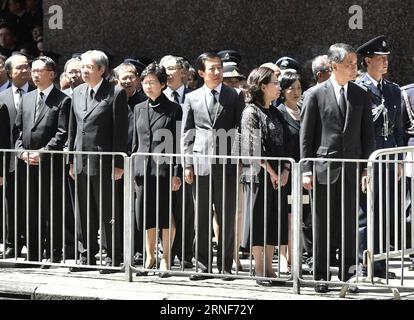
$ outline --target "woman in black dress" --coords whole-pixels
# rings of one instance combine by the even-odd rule
[[[291,145],[292,156],[297,163],[300,159],[299,130],[300,132],[300,115],[301,111],[297,104],[301,100],[302,91],[299,74],[293,69],[287,69],[282,71],[281,76],[280,74],[279,79],[281,90],[281,100],[282,102],[278,107],[282,114],[287,124],[289,138]],[[291,263],[291,234],[290,230],[291,222],[291,203],[288,206],[288,246],[282,246],[281,251],[281,259],[280,264],[281,272],[289,272]],[[286,186],[287,195],[291,195],[291,180],[290,178]]]
[[[136,217],[138,225],[141,219],[145,221],[146,235],[146,255],[145,268],[149,269],[155,266],[155,251],[157,236],[157,204],[158,206],[158,227],[162,232],[163,255],[160,265],[160,271],[167,270],[169,266],[170,238],[173,240],[175,231],[173,215],[170,211],[170,203],[171,191],[177,191],[181,185],[181,181],[179,177],[179,167],[175,158],[138,155],[134,160],[134,172],[137,189],[137,204]],[[134,119],[133,152],[158,153],[176,154],[176,141],[180,141],[176,136],[176,122],[181,120],[182,113],[180,105],[170,101],[162,92],[166,85],[167,75],[164,68],[155,63],[148,65],[141,75],[143,90],[149,99],[137,105],[134,109]],[[144,202],[146,206],[146,214],[144,218]],[[166,276],[168,273],[160,273],[160,276]],[[170,237],[170,218],[172,228]],[[144,178],[146,174],[146,185],[144,185]],[[144,187],[147,191],[144,197]],[[157,182],[157,173],[159,177]],[[170,186],[170,177],[172,182]]]
[[[284,187],[289,177],[290,166],[289,162],[273,160],[268,161],[244,160],[243,162],[241,178],[243,183],[244,199],[244,218],[250,222],[250,204],[252,204],[253,219],[251,236],[252,240],[252,249],[255,262],[255,275],[263,277],[276,277],[272,264],[275,245],[287,244],[286,195]],[[241,148],[242,156],[281,157],[290,157],[289,145],[286,124],[279,110],[272,106],[272,101],[279,97],[280,89],[277,78],[272,70],[266,67],[260,67],[252,71],[248,78],[248,102],[242,114],[241,125]],[[272,285],[270,280],[263,281],[257,280],[258,285],[268,286]],[[278,234],[278,220],[282,221],[280,226],[281,234]],[[264,252],[266,252],[266,261],[264,261]]]

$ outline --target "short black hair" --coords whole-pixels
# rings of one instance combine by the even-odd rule
[[[220,57],[217,53],[213,52],[205,52],[198,57],[196,61],[196,70],[200,70],[204,72],[205,70],[205,63],[207,60],[214,59],[218,59],[223,67],[223,63]]]
[[[300,76],[298,72],[294,69],[284,69],[286,70],[282,70],[282,72],[278,79],[280,84],[281,90],[281,99],[284,103],[285,100],[284,91],[290,87],[298,80],[300,81]]]
[[[46,66],[49,71],[52,71],[56,73],[57,69],[56,64],[52,58],[45,56],[40,56],[36,58],[35,58],[33,62],[31,63],[37,62],[35,61],[40,61],[44,62]]]
[[[167,81],[167,74],[165,68],[161,66],[156,62],[154,62],[150,64],[142,71],[140,78],[143,81],[145,77],[151,74],[155,75],[160,83],[166,85]]]

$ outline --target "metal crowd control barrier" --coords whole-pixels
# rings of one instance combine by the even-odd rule
[[[118,188],[122,188],[121,183],[125,183],[125,192],[129,195],[129,158],[124,153],[51,151],[37,150],[0,150],[3,165],[1,169],[3,178],[1,213],[1,239],[3,250],[0,261],[4,263],[31,265],[45,268],[61,266],[75,268],[122,271],[123,265],[116,266],[108,264],[108,259],[115,261],[115,249],[110,256],[108,248],[121,248],[119,253],[125,257],[124,264],[129,265],[128,255],[123,254],[123,250],[128,253],[129,248],[123,244],[123,240],[116,239],[115,227],[128,231],[129,227],[126,220],[125,226],[120,226],[123,219],[114,215],[122,213],[115,206],[123,200],[125,212],[130,211],[129,202],[126,197],[116,199]],[[77,166],[79,161],[83,161],[85,174],[82,178],[85,192],[79,192],[81,175],[76,174],[73,181],[69,176],[69,168],[68,157],[73,157],[73,166]],[[111,177],[116,157],[121,157],[124,169],[124,182],[114,181]],[[39,155],[38,165],[30,165],[19,158],[25,152],[32,155]],[[109,192],[110,208],[103,208],[103,187]],[[81,258],[79,252],[84,253],[91,247],[98,250]],[[98,184],[91,184],[92,179],[97,180]],[[110,216],[103,216],[104,209]],[[92,202],[92,195],[97,199]],[[79,195],[85,202],[81,202]],[[129,233],[125,232],[125,239]]]
[[[398,290],[412,290],[412,288],[404,284],[404,262],[413,251],[414,240],[411,236],[411,245],[407,246],[407,237],[405,215],[407,206],[406,197],[406,179],[398,179],[398,165],[400,165],[400,175],[405,176],[404,172],[414,167],[413,157],[414,147],[404,147],[378,150],[372,154],[368,160],[332,159],[321,158],[303,159],[295,165],[295,172],[293,222],[293,285],[294,293],[299,294],[301,285],[315,285],[319,283],[325,283],[333,287],[341,287],[339,296],[344,298],[349,288],[356,285],[371,288],[378,285],[391,288],[395,297],[399,298]],[[312,169],[312,182],[313,188],[310,192],[313,234],[313,261],[312,276],[302,274],[303,261],[302,257],[301,226],[303,219],[302,181],[304,173],[304,163],[312,163]],[[389,280],[390,262],[394,258],[400,258],[400,272],[395,280]],[[364,242],[360,235],[364,225],[363,207],[366,207],[366,229],[367,242],[363,250]],[[385,260],[386,271],[377,276],[378,270],[374,268],[374,262]],[[320,226],[321,219],[326,219],[326,225],[316,231],[316,220]],[[344,271],[349,267],[348,271],[354,273],[353,277],[346,276]],[[332,204],[333,199],[342,199],[341,204]],[[366,178],[361,177],[365,166],[368,174]],[[390,160],[390,157],[401,155],[400,160]],[[346,219],[356,224],[352,227],[345,223]],[[414,235],[414,226],[411,222],[411,235]],[[366,185],[366,195],[362,189],[362,185]],[[351,177],[355,179],[351,182],[345,182]],[[391,192],[396,201],[390,200]],[[411,154],[411,160],[407,160],[407,154]],[[350,206],[349,199],[356,202]],[[393,262],[393,271],[398,270]],[[355,248],[355,252],[350,252],[349,248]],[[329,260],[338,259],[337,264]],[[354,238],[349,242],[345,237]],[[336,182],[332,182],[335,177],[339,178]],[[413,187],[410,192],[413,200]],[[349,256],[355,261],[350,263]],[[411,178],[411,188],[414,183]],[[349,215],[355,215],[351,220]],[[391,229],[391,219],[394,223]],[[340,225],[340,230],[334,229]],[[325,191],[325,197],[321,196]],[[318,244],[327,242],[321,246]],[[333,248],[339,249],[333,252]]]
[[[375,277],[375,264],[385,260],[386,271],[385,286],[395,289],[409,289],[410,287],[406,285],[405,264],[408,255],[414,253],[414,225],[412,219],[408,230],[406,213],[407,211],[407,196],[409,195],[411,206],[414,192],[414,181],[413,176],[414,160],[414,147],[400,147],[398,148],[380,149],[371,154],[368,165],[368,169],[372,177],[370,197],[368,197],[368,219],[367,228],[368,240],[367,250],[364,255],[368,269],[368,280],[372,283],[377,283],[384,284]],[[397,281],[389,281],[390,262],[392,259],[400,259],[399,268],[394,267],[393,271],[399,271],[399,286]],[[406,177],[409,178],[409,193],[407,193],[407,181]],[[381,186],[385,186],[386,195]],[[375,193],[376,186],[379,190]],[[380,220],[376,223],[376,219]],[[410,289],[414,289],[413,285]]]
[[[332,266],[334,259],[338,259],[339,269],[344,270],[351,264],[358,267],[358,221],[360,197],[360,177],[365,160],[315,158],[303,159],[295,165],[296,169],[296,181],[294,190],[293,235],[293,263],[294,267],[293,275],[294,293],[299,294],[301,284],[314,285],[324,282],[330,286],[344,286],[348,276],[345,272],[341,273],[339,281],[332,282],[333,271]],[[313,261],[312,276],[303,276],[302,271],[302,242],[301,227],[303,219],[302,179],[304,174],[312,177],[312,188],[310,192],[310,207],[312,218],[312,228],[313,240],[312,257]],[[307,162],[312,164],[311,172],[304,172],[303,165]],[[345,206],[353,206],[352,212],[346,212]],[[345,237],[345,225],[348,231],[353,233]],[[334,195],[341,202],[331,202]],[[349,182],[349,178],[346,174],[357,178]],[[355,246],[355,251],[350,253],[349,247]],[[321,230],[316,230],[316,221]],[[318,267],[318,276],[314,275]],[[351,202],[347,200],[351,197]],[[340,225],[340,230],[336,229]],[[320,243],[322,248],[318,247]],[[348,249],[344,250],[347,245]]]
[[[226,269],[225,261],[228,254],[239,253],[239,243],[235,242],[229,247],[240,232],[238,224],[234,227],[235,236],[230,236],[225,232],[232,229],[228,224],[234,224],[234,215],[239,210],[240,190],[241,186],[240,179],[241,172],[252,171],[254,166],[247,164],[263,161],[265,166],[271,162],[278,165],[275,171],[281,172],[281,165],[282,161],[289,163],[293,171],[294,160],[285,158],[262,158],[254,157],[242,158],[234,156],[214,156],[198,155],[188,156],[169,154],[143,153],[136,153],[131,155],[130,161],[131,165],[130,173],[134,175],[137,170],[136,165],[142,165],[140,170],[141,174],[136,182],[132,177],[129,185],[131,206],[134,198],[134,188],[139,184],[139,196],[146,200],[140,202],[142,216],[138,217],[136,221],[142,220],[139,227],[142,231],[147,225],[147,221],[152,215],[156,217],[148,229],[160,230],[161,220],[165,228],[171,231],[174,225],[173,191],[168,187],[168,196],[164,191],[160,191],[164,184],[171,185],[174,165],[179,164],[180,168],[186,168],[186,161],[192,160],[195,173],[200,171],[202,166],[212,174],[205,177],[195,174],[192,185],[184,183],[181,171],[180,176],[182,182],[181,186],[184,190],[180,195],[182,206],[175,214],[182,214],[181,236],[181,254],[177,256],[180,261],[185,261],[185,247],[188,242],[185,221],[188,213],[186,209],[186,198],[190,195],[185,191],[186,187],[191,189],[195,207],[194,212],[195,223],[193,267],[189,270],[183,263],[179,266],[174,265],[175,252],[172,252],[172,232],[168,232],[170,246],[163,246],[158,231],[147,237],[144,231],[141,236],[142,242],[141,253],[143,257],[143,262],[127,269],[127,280],[131,282],[134,271],[139,275],[158,274],[162,277],[170,275],[178,275],[189,276],[202,274],[206,278],[211,278],[268,280],[286,282],[292,279],[289,274],[281,274],[279,265],[277,268],[277,278],[267,276],[264,269],[263,276],[255,275],[252,257],[253,251],[253,238],[254,232],[260,232],[260,238],[268,239],[267,217],[268,213],[266,204],[270,196],[265,190],[263,197],[264,217],[263,231],[253,230],[253,214],[252,197],[250,197],[250,213],[243,218],[250,218],[249,224],[244,223],[244,229],[251,233],[248,243],[249,259],[247,263],[248,270],[240,271],[236,268],[235,272],[218,273],[219,270],[232,271]],[[218,249],[216,256],[213,249],[212,238],[212,222],[214,214],[213,207],[219,216],[219,208],[229,208],[233,208],[232,213],[222,209],[222,217],[218,216],[220,228],[219,232],[223,250]],[[277,211],[278,227],[275,225],[277,236],[277,243],[281,243],[281,207],[282,189],[278,188],[274,195],[279,198]],[[136,237],[133,231],[134,218],[132,209],[131,214],[127,219],[131,226],[131,237],[127,247],[135,249],[129,252],[129,257],[136,256]],[[264,250],[263,259],[273,258],[273,252],[269,253]],[[147,265],[144,264],[149,254],[154,256]],[[168,209],[167,215],[160,210],[161,206]],[[280,250],[277,250],[277,263],[280,263]],[[235,197],[233,206],[229,203],[232,197],[231,192]],[[245,171],[240,171],[243,160],[245,165]],[[281,185],[281,175],[278,175],[278,185]],[[168,178],[160,178],[160,171]],[[238,266],[239,259],[237,254],[235,262]],[[150,248],[145,249],[150,238]],[[264,179],[264,191],[268,182]],[[163,255],[170,261],[162,261]],[[217,193],[216,189],[220,189],[221,195]],[[147,186],[152,186],[151,190],[147,190]],[[208,245],[202,240],[208,239]],[[253,180],[250,180],[249,185],[253,185]],[[231,160],[231,165],[225,163]],[[148,197],[153,200],[147,202]]]

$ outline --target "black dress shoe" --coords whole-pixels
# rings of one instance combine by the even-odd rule
[[[4,255],[6,259],[13,258],[15,257],[15,251],[13,247],[8,247],[2,255],[2,259],[3,258],[3,254]]]
[[[72,272],[77,272],[90,271],[94,271],[94,269],[81,267],[83,265],[87,265],[87,259],[85,256],[81,256],[78,262],[78,266],[73,266],[69,268],[69,271]],[[96,261],[93,257],[90,261],[90,265],[96,265]]]
[[[376,272],[374,273],[375,277],[383,278],[385,279],[387,278],[387,274],[385,270],[380,270],[382,271]],[[396,279],[397,277],[395,273],[390,271],[388,273],[388,279]]]
[[[357,286],[353,284],[354,285],[350,285],[348,289],[349,294],[350,293],[354,293],[353,294],[359,293],[359,289],[358,286]]]
[[[317,284],[316,284],[314,288],[315,292],[320,293],[327,293],[329,290],[328,284],[323,283],[319,283]]]
[[[203,280],[212,279],[213,277],[206,274],[207,272],[207,270],[203,271],[200,271],[196,274],[191,275],[189,278],[189,280],[194,281],[199,281]]]
[[[168,278],[172,276],[171,273],[170,273],[167,271],[163,271],[159,272],[159,278]]]
[[[408,268],[409,271],[414,271],[414,259],[411,263],[411,264]]]
[[[256,284],[260,286],[269,287],[273,286],[273,284],[271,280],[256,280]]]
[[[60,256],[54,256],[52,261],[49,257],[49,259],[47,259],[47,262],[52,263],[60,263],[62,259],[62,257]],[[51,269],[49,268],[53,265],[48,264],[44,264],[39,268],[44,269]]]
[[[185,260],[182,262],[180,261],[181,268],[182,267],[186,268],[184,269],[192,268],[194,267],[193,263],[191,261]]]
[[[235,279],[235,278],[227,276],[221,278],[223,282],[224,281],[234,281]],[[226,275],[232,275],[232,272],[230,271],[224,271],[223,274]]]

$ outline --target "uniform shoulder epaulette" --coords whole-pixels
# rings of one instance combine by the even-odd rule
[[[405,90],[414,89],[414,83],[413,83],[406,85],[402,87],[401,86],[401,90]]]
[[[382,80],[387,84],[396,86],[396,87],[400,88],[400,86],[398,84],[387,79]]]
[[[367,86],[368,84],[366,86],[364,82],[356,83],[355,81],[354,84],[355,84],[365,91],[368,92],[369,90]]]

